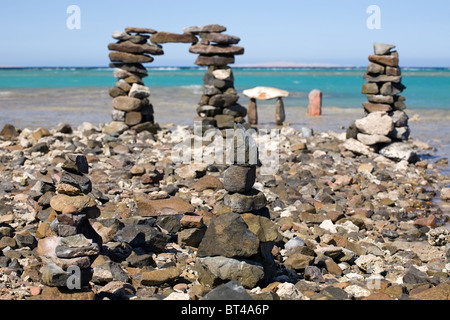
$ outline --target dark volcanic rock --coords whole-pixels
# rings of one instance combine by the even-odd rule
[[[211,219],[209,226],[202,241],[199,246],[198,253],[198,257],[217,256],[224,256],[230,258],[245,258],[250,257],[258,253],[259,243],[257,236],[250,231],[247,225],[240,215],[235,213],[227,213]]]

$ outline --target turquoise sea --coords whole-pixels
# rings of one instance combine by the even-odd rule
[[[51,128],[64,121],[76,126],[84,122],[90,122],[96,125],[110,121],[112,108],[108,90],[116,81],[111,68],[0,68],[0,127],[9,122],[19,128],[35,128],[41,126]],[[249,99],[242,95],[243,90],[257,86],[270,86],[290,91],[290,96],[284,100],[286,108],[287,120],[295,127],[308,126],[316,130],[324,131],[328,130],[343,131],[351,122],[364,116],[362,104],[367,99],[361,92],[365,68],[245,68],[233,67],[235,86],[241,97],[239,103],[247,107]],[[450,157],[450,68],[408,68],[402,67],[403,84],[408,88],[402,93],[406,97],[407,113],[414,120],[410,122],[412,138],[428,143],[438,150],[432,156],[441,157]],[[151,101],[154,106],[156,120],[161,123],[190,124],[196,115],[195,109],[202,93],[202,78],[205,72],[205,68],[185,67],[157,67],[148,69],[150,75],[143,80],[152,92]],[[307,117],[308,94],[313,88],[323,91],[323,116],[316,118]],[[260,124],[270,125],[274,124],[274,101],[258,102]]]

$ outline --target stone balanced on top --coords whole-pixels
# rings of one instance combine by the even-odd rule
[[[85,155],[66,155],[66,159],[62,166],[63,171],[56,175],[59,179],[56,185],[56,194],[49,200],[52,211],[47,221],[42,223],[49,223],[49,229],[38,242],[38,254],[44,263],[41,270],[42,276],[41,280],[44,285],[63,289],[70,289],[72,293],[78,289],[87,288],[92,277],[93,271],[90,263],[98,256],[102,243],[101,237],[94,231],[88,220],[96,218],[100,215],[100,211],[94,198],[91,194],[92,186],[90,179],[86,176],[88,172],[88,165]],[[70,279],[74,275],[79,278]]]
[[[374,43],[374,54],[369,56],[370,63],[364,76],[365,83],[362,88],[362,93],[366,94],[368,101],[363,103],[363,105],[366,115],[363,119],[356,120],[354,124],[350,126],[347,132],[347,139],[353,138],[383,155],[398,160],[412,160],[416,156],[401,142],[408,140],[410,134],[410,130],[408,126],[408,116],[404,111],[406,107],[404,102],[406,97],[400,95],[406,88],[401,82],[402,78],[399,63],[399,56],[397,51],[392,51],[395,47],[394,45]]]

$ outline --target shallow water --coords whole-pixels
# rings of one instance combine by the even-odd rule
[[[66,122],[75,127],[86,121],[96,125],[111,121],[112,101],[108,93],[108,87],[73,87],[71,88],[41,88],[11,89],[0,92],[0,126],[10,122],[18,128],[56,127],[59,122]],[[173,123],[177,125],[191,125],[196,114],[197,104],[202,93],[202,85],[188,85],[173,87],[151,87],[152,96],[150,98],[155,110],[155,119],[160,123]],[[434,160],[444,157],[450,158],[450,111],[446,109],[406,109],[407,114],[411,117],[419,117],[420,121],[410,121],[411,138],[427,143],[436,148],[437,152],[430,152],[428,156]],[[343,108],[324,105],[322,117],[306,117],[306,104],[292,105],[286,102],[286,121],[296,128],[309,127],[317,131],[328,131],[345,132],[346,128],[356,119],[362,118],[364,114],[362,108]],[[258,115],[260,125],[275,126],[275,101],[258,101]],[[248,107],[249,99],[241,94],[239,103]],[[450,176],[450,168],[443,168],[444,173]]]

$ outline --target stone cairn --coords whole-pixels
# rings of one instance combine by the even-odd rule
[[[53,175],[59,180],[55,186],[56,193],[51,198],[49,203],[52,211],[46,222],[41,224],[37,234],[41,234],[41,238],[38,242],[38,254],[43,263],[41,280],[44,285],[73,293],[77,292],[77,289],[89,290],[89,283],[93,274],[91,263],[99,254],[102,243],[101,238],[91,226],[88,219],[94,219],[100,215],[100,211],[94,198],[89,195],[93,188],[90,180],[86,175],[88,171],[88,164],[85,156],[79,155],[66,155],[66,159],[62,166],[63,172]]]
[[[247,115],[247,109],[241,105],[237,103],[239,97],[234,87],[234,78],[232,70],[229,65],[235,63],[235,55],[240,55],[244,54],[244,48],[240,46],[234,46],[240,42],[240,38],[234,36],[223,34],[227,29],[223,26],[214,24],[203,26],[195,26],[183,29],[185,33],[200,37],[201,41],[192,45],[189,50],[190,53],[199,54],[195,62],[196,65],[209,67],[203,78],[204,86],[204,93],[201,98],[197,111],[199,118],[194,119],[201,122],[205,129],[212,127],[216,127],[222,129],[234,128],[234,123],[245,123],[244,119]]]
[[[154,30],[145,28],[139,28],[127,27],[124,32],[118,31],[113,33],[112,37],[118,41],[107,46],[110,51],[109,57],[111,61],[110,67],[116,68],[113,75],[118,79],[116,86],[110,88],[109,94],[113,99],[112,103],[114,109],[112,113],[112,121],[109,127],[109,132],[122,132],[128,129],[132,129],[138,132],[145,131],[155,132],[157,127],[154,120],[154,112],[153,107],[149,99],[150,95],[150,89],[144,85],[143,78],[147,77],[148,73],[143,63],[151,63],[154,59],[151,55],[164,55],[161,45],[149,42],[150,35],[158,33]]]
[[[245,146],[245,162],[240,161],[239,157],[244,153],[239,147],[242,141],[242,137],[236,136],[234,150],[233,164],[224,172],[223,179],[224,188],[227,192],[224,196],[225,213],[219,215],[211,220],[205,235],[198,248],[196,266],[199,273],[199,280],[203,285],[213,287],[232,280],[237,280],[243,287],[252,288],[259,283],[270,283],[277,271],[277,265],[273,258],[271,251],[276,241],[281,239],[276,226],[270,219],[270,214],[266,206],[267,200],[263,192],[253,188],[256,178],[256,171],[255,158],[251,153],[257,154],[256,148],[252,147],[251,143]],[[229,266],[234,271],[226,276],[224,272],[220,272],[220,268],[225,265]]]
[[[403,142],[409,139],[410,131],[408,124],[408,115],[403,111],[406,107],[404,102],[406,97],[400,95],[406,88],[401,82],[401,70],[399,66],[399,56],[397,51],[392,51],[395,47],[394,45],[374,43],[374,55],[369,56],[370,63],[364,76],[365,83],[362,88],[362,93],[366,94],[368,101],[363,103],[366,116],[362,119],[357,120],[351,125],[347,131],[347,139],[356,139],[364,145],[370,147],[372,151],[378,152],[386,157],[398,160],[407,160],[411,161],[414,157],[412,152]]]

